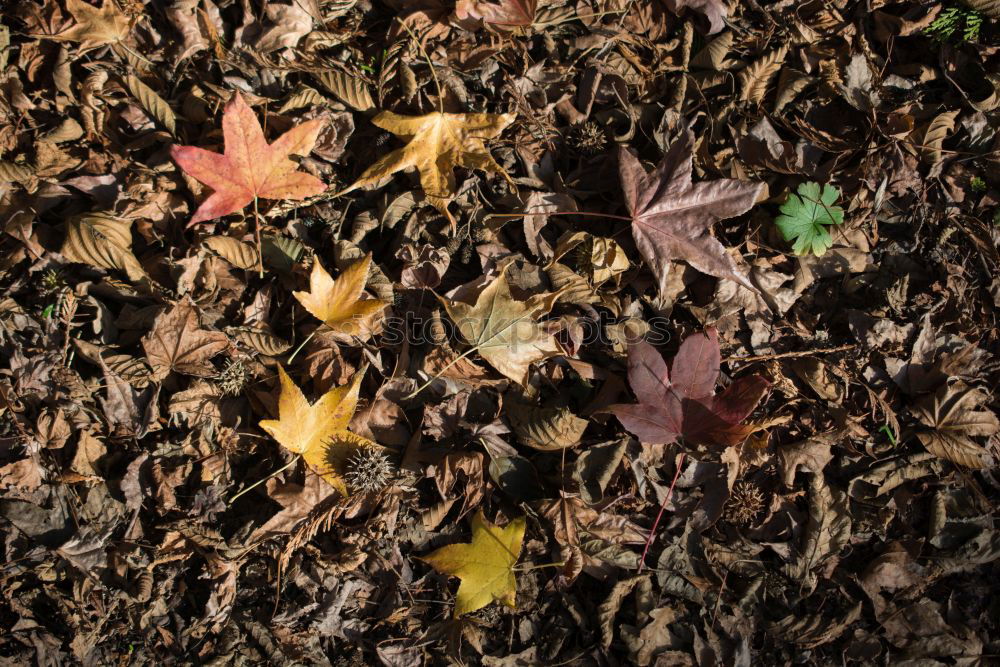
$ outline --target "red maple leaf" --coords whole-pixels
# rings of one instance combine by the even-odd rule
[[[644,341],[630,346],[628,357],[628,381],[640,403],[612,405],[610,409],[628,430],[646,444],[671,444],[680,437],[685,445],[710,445],[729,446],[741,442],[753,429],[741,424],[768,390],[769,383],[759,376],[749,376],[736,380],[720,394],[714,394],[721,362],[717,333],[713,328],[702,334],[694,334],[684,340],[669,371],[665,362],[655,347]]]
[[[189,175],[212,188],[214,192],[198,208],[188,225],[217,218],[242,209],[256,198],[299,200],[322,193],[327,188],[321,180],[310,174],[298,170],[298,166],[288,155],[307,155],[312,149],[325,121],[321,119],[310,120],[287,131],[271,144],[267,143],[261,126],[252,110],[237,91],[223,112],[224,155],[193,146],[172,146],[171,157]]]

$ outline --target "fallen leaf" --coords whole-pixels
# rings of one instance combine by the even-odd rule
[[[155,382],[163,380],[173,371],[188,375],[207,377],[214,376],[217,372],[209,360],[230,346],[228,338],[223,332],[205,330],[200,326],[197,308],[193,304],[179,303],[157,316],[149,334],[142,339],[142,345],[153,372],[150,379]]]
[[[1000,422],[995,414],[988,410],[976,410],[986,399],[983,393],[960,382],[942,385],[935,393],[920,400],[914,410],[917,417],[929,430],[918,431],[917,436],[926,449],[936,456],[970,468],[983,468],[992,464],[992,457],[987,449],[971,440],[971,436],[989,436],[1000,432]]]
[[[295,291],[293,295],[305,309],[336,333],[354,337],[368,336],[377,318],[388,304],[376,299],[361,299],[367,280],[372,257],[371,252],[362,259],[351,264],[335,281],[322,266],[318,259],[314,261],[310,279],[310,292]]]
[[[429,202],[454,224],[454,220],[446,207],[457,191],[453,169],[458,166],[497,173],[510,180],[506,172],[488,153],[484,141],[498,136],[515,118],[516,114],[461,114],[434,112],[421,116],[406,116],[384,111],[372,119],[373,124],[406,140],[407,145],[384,156],[364,171],[357,181],[337,195],[373,185],[395,173],[412,167],[419,171],[421,185]]]
[[[172,146],[170,155],[184,171],[197,180],[211,187],[215,191],[196,210],[188,226],[227,215],[241,210],[256,198],[301,200],[322,193],[326,186],[315,176],[298,170],[296,163],[289,159],[289,155],[308,155],[324,125],[321,119],[305,122],[284,133],[272,144],[267,143],[260,124],[252,110],[237,91],[223,112],[223,129],[226,153],[220,154],[192,146]]]
[[[708,20],[710,26],[708,34],[714,34],[721,31],[725,26],[725,20],[728,14],[728,9],[724,0],[664,0],[670,10],[676,13],[681,9],[686,7],[698,12],[705,16]]]
[[[815,182],[807,182],[799,185],[797,193],[790,193],[780,208],[782,214],[775,219],[775,224],[786,241],[794,241],[793,252],[798,255],[813,254],[820,257],[832,246],[833,242],[830,232],[825,226],[840,225],[844,220],[844,212],[842,208],[834,205],[840,195],[839,189],[827,184],[821,186]]]
[[[527,523],[523,517],[512,520],[504,529],[491,523],[479,511],[472,519],[472,542],[468,544],[456,544],[445,546],[422,558],[440,573],[460,577],[461,581],[456,598],[455,617],[476,611],[496,600],[512,608],[516,608],[516,581],[514,567],[518,560]]]
[[[536,320],[550,311],[560,292],[535,295],[524,301],[517,301],[512,297],[506,275],[502,273],[480,292],[474,304],[442,299],[442,303],[464,339],[476,349],[480,355],[505,376],[523,385],[527,382],[529,368],[532,363],[562,354],[562,349],[552,334],[546,331]]]
[[[460,0],[456,7],[456,15],[460,18],[468,17],[481,20],[487,23],[500,26],[521,27],[529,26],[534,22],[538,0],[500,0],[496,1],[478,0]]]
[[[130,280],[137,282],[147,278],[146,272],[132,252],[131,220],[114,216],[103,212],[94,212],[75,215],[67,221],[66,236],[60,251],[70,261],[79,262],[106,269],[120,270],[126,274]]]
[[[120,42],[128,36],[132,26],[132,20],[119,9],[115,0],[104,0],[99,9],[82,0],[65,0],[66,9],[77,23],[61,33],[45,37],[58,41],[70,41],[79,42],[82,48],[89,49]]]
[[[733,280],[754,291],[755,287],[739,269],[724,247],[709,231],[716,220],[737,216],[749,210],[765,191],[766,184],[723,179],[695,184],[691,182],[694,134],[687,130],[670,148],[655,170],[648,175],[635,153],[623,146],[619,151],[620,179],[632,221],[632,230],[637,246],[657,277],[661,292],[666,292],[671,259],[683,259],[700,271],[721,278]]]
[[[850,539],[852,522],[847,506],[847,498],[845,493],[828,485],[822,473],[813,473],[809,481],[809,518],[797,556],[796,560],[787,566],[788,575],[801,582],[810,591],[815,588],[817,581],[816,570],[830,559],[836,557]]]
[[[628,374],[629,383],[638,400],[639,404],[617,404],[608,408],[643,444],[670,444],[681,438],[684,445],[715,445],[727,446],[740,443],[754,428],[740,424],[752,411],[769,387],[768,383],[758,375],[737,379],[721,394],[715,395],[715,386],[719,375],[720,355],[717,334],[713,328],[703,334],[694,334],[685,339],[675,356],[670,372],[656,348],[643,340],[629,347]]]
[[[331,389],[313,404],[309,403],[301,390],[279,364],[279,374],[281,390],[278,406],[278,420],[261,420],[258,425],[268,433],[281,445],[293,453],[300,454],[307,465],[344,496],[349,495],[345,477],[345,466],[348,458],[358,450],[367,447],[382,448],[378,444],[348,431],[348,426],[357,406],[360,384],[364,371],[358,371],[347,385]]]

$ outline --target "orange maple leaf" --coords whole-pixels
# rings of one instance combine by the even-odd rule
[[[225,152],[221,154],[193,146],[172,146],[171,157],[189,175],[212,188],[214,192],[197,209],[188,226],[223,216],[242,209],[256,198],[301,200],[322,193],[326,188],[325,184],[313,175],[298,170],[295,162],[289,159],[289,155],[307,155],[312,149],[325,122],[321,119],[311,120],[289,130],[271,144],[267,143],[261,126],[252,110],[237,91],[224,110],[223,121]]]

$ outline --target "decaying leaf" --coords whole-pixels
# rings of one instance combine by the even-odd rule
[[[527,382],[530,364],[562,354],[562,348],[553,336],[538,322],[538,318],[548,313],[559,296],[559,292],[532,296],[523,302],[513,299],[505,273],[501,274],[478,294],[474,303],[442,299],[442,303],[464,339],[495,368],[509,378],[523,385]]]
[[[330,390],[311,405],[300,389],[288,375],[283,367],[279,366],[281,392],[278,405],[278,420],[261,420],[258,425],[272,436],[277,442],[290,451],[301,455],[308,466],[344,496],[349,495],[345,477],[347,460],[360,449],[367,447],[382,448],[378,444],[348,431],[348,426],[357,406],[360,384],[364,374],[363,370],[356,373],[348,384]]]
[[[377,319],[388,304],[376,299],[360,299],[364,291],[371,263],[371,253],[362,259],[353,263],[335,281],[324,269],[318,259],[314,262],[310,279],[310,292],[297,291],[292,294],[307,311],[320,320],[335,333],[356,337],[364,337],[370,333]]]
[[[75,20],[76,24],[59,34],[46,37],[53,40],[79,42],[82,48],[89,49],[120,42],[126,38],[131,30],[133,21],[120,10],[115,0],[103,0],[100,8],[95,7],[84,0],[65,0],[66,9]]]
[[[151,379],[159,382],[173,371],[185,374],[206,377],[214,376],[217,372],[209,360],[230,346],[228,338],[224,333],[201,328],[197,308],[193,304],[179,303],[157,316],[150,334],[141,340],[153,373]]]
[[[516,587],[514,568],[519,558],[527,522],[523,517],[511,521],[506,527],[502,528],[489,522],[479,510],[472,518],[472,542],[468,544],[455,544],[443,547],[422,558],[439,572],[461,578],[461,583],[456,596],[455,617],[473,612],[496,600],[515,609]]]
[[[223,116],[223,131],[225,139],[225,154],[219,154],[193,146],[172,146],[171,156],[183,170],[215,191],[197,209],[188,224],[192,225],[224,216],[241,210],[257,198],[299,200],[319,194],[325,190],[325,185],[315,176],[298,170],[297,164],[289,159],[289,155],[307,155],[312,149],[323,126],[323,121],[318,119],[300,124],[282,135],[272,144],[267,143],[260,124],[252,110],[237,91],[226,106]]]
[[[718,240],[709,231],[716,220],[735,216],[747,212],[764,192],[766,184],[727,179],[691,184],[693,158],[694,134],[688,130],[673,144],[655,170],[647,174],[637,157],[630,149],[624,147],[619,150],[619,160],[621,183],[632,220],[632,231],[637,245],[656,276],[661,290],[666,293],[671,260],[683,259],[702,272],[736,281],[752,290],[757,291]]]
[[[817,581],[816,570],[831,558],[835,558],[850,539],[852,522],[847,509],[847,498],[845,493],[828,485],[822,473],[815,473],[810,477],[809,496],[809,516],[802,542],[795,561],[787,567],[789,575],[799,581],[811,591],[815,586]]]
[[[389,112],[382,112],[371,120],[375,125],[396,135],[408,142],[405,147],[392,151],[367,168],[353,184],[338,194],[344,194],[353,190],[374,185],[395,173],[406,169],[415,168],[419,172],[421,185],[428,201],[442,212],[449,220],[453,220],[446,207],[456,192],[454,168],[460,166],[497,173],[509,179],[505,171],[488,153],[483,141],[497,137],[515,118],[515,114],[458,114],[434,112],[421,116],[405,116]]]
[[[993,457],[987,449],[972,440],[972,436],[990,436],[1000,432],[1000,422],[995,414],[988,410],[977,410],[985,400],[984,394],[978,389],[957,382],[943,385],[934,393],[920,400],[915,409],[916,416],[929,430],[918,431],[917,437],[927,450],[936,456],[970,468],[983,468],[994,464]]]

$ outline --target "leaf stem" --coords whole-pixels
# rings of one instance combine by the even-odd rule
[[[470,347],[470,349],[458,356],[450,362],[436,374],[421,386],[403,398],[403,400],[408,400],[413,398],[418,394],[429,386],[446,371],[455,364],[472,353],[478,350],[480,346],[476,345],[477,346]]]
[[[512,568],[513,570],[521,572],[527,572],[539,569],[553,567],[562,567],[566,564],[564,560],[560,562],[548,563],[544,564],[534,565],[519,567]]]
[[[258,255],[258,259],[259,275],[262,280],[264,277],[264,270],[262,260],[263,253],[262,250],[262,244],[260,231],[261,225],[258,204],[258,198],[255,194],[253,201],[255,220],[255,236]]]
[[[666,507],[670,500],[675,486],[680,474],[686,455],[682,452],[677,462],[674,477],[662,503],[659,512],[649,533],[645,545],[638,567],[638,573],[641,573],[645,565],[645,560],[658,526]]]
[[[300,456],[296,455],[290,462],[269,475],[234,495],[227,503],[231,504],[241,496],[250,491],[289,468],[297,462]]]
[[[432,75],[438,95],[438,111],[444,114],[444,108],[443,104],[444,100],[441,86],[433,64],[422,44],[407,24],[397,16],[397,19],[417,46],[426,61]]]
[[[313,337],[319,329],[318,326],[296,349],[289,358],[287,363],[291,364],[296,356],[302,349]]]
[[[490,214],[486,218],[516,218],[534,216],[542,216],[575,215],[593,217],[603,217],[605,218],[632,222],[632,218],[617,215],[591,212],[563,211],[555,212],[524,213],[504,214]]]

